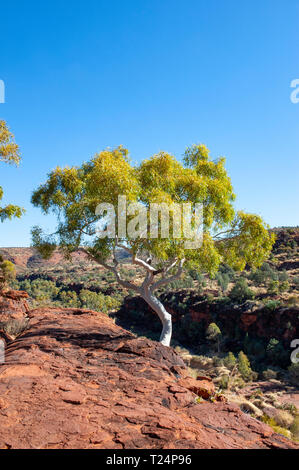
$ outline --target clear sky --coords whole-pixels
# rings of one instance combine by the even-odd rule
[[[6,192],[4,201],[22,205],[28,211],[21,220],[0,224],[0,246],[30,246],[30,228],[36,224],[52,229],[54,218],[44,216],[30,204],[31,193],[56,165],[77,165],[105,147],[122,144],[130,149],[132,160],[139,161],[161,150],[173,152],[179,159],[187,146],[201,141],[209,147],[213,157],[227,156],[227,167],[237,194],[236,208],[260,214],[271,226],[298,225],[299,129],[299,105],[291,102],[291,81],[299,77],[299,0],[87,0],[15,1],[1,3],[1,34],[0,77],[6,84],[6,102],[0,105],[0,118],[7,121],[21,149],[23,161],[18,169],[1,164],[0,182]]]

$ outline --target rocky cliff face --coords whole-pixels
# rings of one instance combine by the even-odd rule
[[[269,427],[241,412],[239,408],[222,401],[209,401],[214,393],[213,383],[202,376],[196,380],[187,376],[187,370],[181,358],[171,349],[144,338],[137,338],[131,333],[114,324],[106,315],[87,310],[52,308],[40,308],[29,312],[30,326],[19,338],[7,344],[5,363],[0,365],[0,448],[106,448],[113,449],[148,448],[152,449],[249,448],[299,448],[296,444],[277,434]],[[196,403],[199,396],[206,398],[200,403]]]
[[[12,319],[19,320],[23,319],[29,311],[29,307],[27,301],[29,296],[27,292],[22,291],[9,290],[4,292],[0,292],[0,322],[5,322]]]
[[[202,325],[205,330],[211,322],[216,322],[223,333],[232,339],[236,336],[236,328],[244,335],[247,333],[255,337],[268,341],[272,338],[276,338],[283,342],[284,346],[288,349],[291,340],[299,336],[299,307],[287,307],[283,306],[276,308],[274,312],[262,306],[258,306],[253,309],[251,305],[246,303],[242,305],[223,305],[215,303],[210,304],[209,302],[196,295],[191,300],[192,305],[188,312],[191,321]],[[127,312],[134,311],[144,312],[146,316],[145,319],[150,327],[154,313],[142,298],[137,296],[133,297],[127,297],[119,314],[120,320],[125,320],[127,316]],[[161,297],[165,306],[172,315],[174,323],[181,321],[182,315],[178,310],[169,305],[168,300],[168,296],[175,295],[177,304],[183,299],[186,294],[184,291],[172,293]]]

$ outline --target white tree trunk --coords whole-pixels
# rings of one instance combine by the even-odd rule
[[[157,297],[153,293],[148,290],[141,293],[144,299],[157,314],[162,322],[163,327],[162,332],[160,338],[161,343],[166,346],[170,346],[170,344],[172,333],[172,319],[171,314],[168,313],[163,305]]]

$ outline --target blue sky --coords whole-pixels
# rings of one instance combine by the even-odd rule
[[[299,127],[299,104],[293,104],[290,99],[292,79],[299,78],[299,0],[195,0],[61,1],[16,1],[1,3],[1,36],[0,77],[6,84],[6,102],[0,105],[0,118],[7,121],[21,149],[23,160],[19,169],[2,165],[0,181],[5,191],[5,201],[22,205],[28,211],[22,219],[0,224],[0,246],[30,246],[30,227],[37,224],[52,230],[55,219],[43,215],[30,204],[31,193],[56,165],[79,165],[104,148],[122,144],[128,147],[134,161],[139,161],[161,150],[169,151],[180,158],[186,146],[199,142],[206,143],[214,157],[224,154],[237,197],[236,208],[260,214],[271,226],[298,225]]]

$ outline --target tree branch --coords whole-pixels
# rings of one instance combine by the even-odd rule
[[[87,256],[98,264],[113,272],[115,276],[118,283],[123,287],[129,289],[131,289],[137,292],[140,292],[140,287],[139,287],[132,283],[128,281],[123,280],[120,275],[120,274],[117,270],[116,266],[112,266],[101,260],[100,260],[92,255],[83,247],[79,247],[78,250],[86,254]]]
[[[184,257],[183,259],[180,260],[179,266],[177,272],[172,276],[165,278],[167,277],[163,277],[158,281],[154,283],[150,286],[150,289],[152,292],[158,288],[164,285],[172,282],[180,277],[182,273],[183,269],[183,265],[185,261]]]

